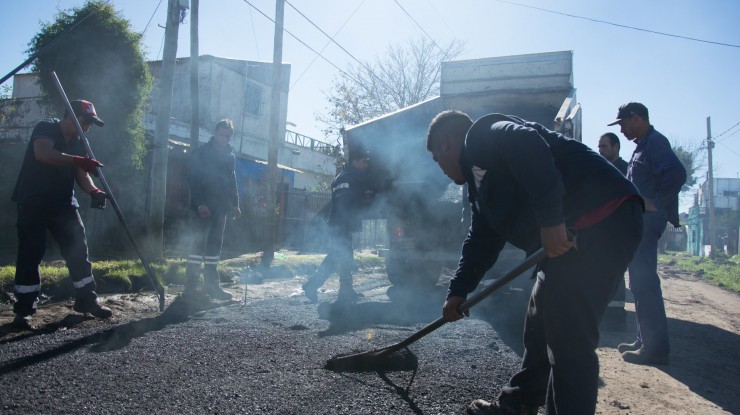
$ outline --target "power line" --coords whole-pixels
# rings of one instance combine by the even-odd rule
[[[141,34],[143,36],[148,28],[149,25],[154,17],[160,6],[162,2],[162,0],[160,0],[151,16]]]
[[[717,139],[731,130],[739,125],[740,125],[740,121],[734,125],[726,130],[720,134],[714,137],[716,143],[717,142],[719,141]],[[723,139],[723,140],[733,135],[739,131],[740,131],[740,130],[738,130]]]
[[[735,155],[740,157],[740,153],[737,153],[737,152],[733,150],[728,146],[723,143],[718,143],[721,145],[726,148],[726,150],[730,151],[731,153],[735,154]]]
[[[506,0],[495,0],[502,3],[538,10],[559,15],[585,20],[634,30],[671,37],[700,42],[736,48],[740,48],[740,45],[731,44],[701,39],[655,31],[611,22],[597,19],[560,12]]]
[[[333,37],[336,37],[356,13],[364,4],[366,0],[362,0],[361,2],[350,15],[334,34]],[[291,87],[293,88],[314,63],[319,56],[317,54],[312,60],[296,79]],[[322,52],[331,44],[331,40],[324,45],[320,52]]]
[[[307,48],[319,56],[346,76],[355,82],[360,83],[356,80],[349,74],[344,71],[335,64],[305,43],[296,36],[289,31],[283,26],[283,30],[300,43]],[[246,3],[256,11],[272,22],[275,23],[274,19],[273,19],[259,9],[247,0],[242,0]]]
[[[261,55],[259,49],[255,27],[252,14],[252,8],[248,8],[249,12],[251,25],[253,34],[253,36],[258,57],[259,60],[261,60]]]
[[[366,69],[369,75],[373,77],[379,82],[384,85],[384,87],[390,90],[392,89],[384,80],[376,75],[374,71],[370,67],[363,63],[337,42],[323,30],[295,7],[289,1],[285,0],[286,3],[298,13],[306,20],[329,39],[332,42],[336,45],[349,56],[354,60],[362,67]],[[356,83],[361,84],[358,80],[356,80],[346,72],[341,71]]]
[[[398,6],[417,26],[431,41],[440,51],[444,55],[446,55],[445,51],[438,45],[435,41],[424,29],[409,13],[397,0],[393,0]]]

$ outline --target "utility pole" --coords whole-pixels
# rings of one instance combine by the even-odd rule
[[[190,23],[190,82],[191,104],[191,128],[190,132],[191,144],[191,152],[197,148],[199,144],[199,53],[198,22],[199,0],[191,0]]]
[[[168,160],[169,130],[172,96],[177,49],[178,31],[180,20],[180,8],[178,0],[168,0],[168,6],[165,33],[163,56],[159,81],[159,107],[157,113],[154,142],[152,147],[151,194],[147,227],[150,244],[150,253],[153,258],[164,258],[164,240],[163,229],[166,195],[166,181]]]
[[[269,182],[267,200],[268,215],[267,228],[267,239],[261,263],[265,269],[269,268],[274,258],[277,226],[276,198],[278,189],[279,171],[277,166],[278,146],[281,138],[279,134],[280,130],[280,94],[282,63],[283,28],[284,12],[284,0],[276,0],[274,44],[272,82],[272,91],[271,95],[268,160]]]
[[[716,242],[715,215],[715,204],[714,193],[713,174],[712,151],[714,144],[711,138],[711,118],[707,116],[707,140],[708,162],[708,170],[707,175],[708,183],[709,203],[710,251],[710,258],[715,258],[716,256],[715,248]]]

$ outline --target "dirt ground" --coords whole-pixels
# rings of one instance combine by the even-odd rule
[[[672,343],[671,364],[666,366],[638,366],[623,362],[615,347],[621,342],[631,341],[634,334],[634,305],[629,301],[627,305],[628,315],[627,329],[623,332],[602,332],[601,346],[598,351],[601,365],[597,414],[740,414],[740,402],[737,391],[740,379],[740,303],[738,295],[705,283],[691,275],[668,266],[660,268]],[[104,303],[113,309],[114,317],[104,322],[72,312],[72,300],[41,304],[34,323],[43,331],[51,332],[84,328],[98,325],[113,326],[158,315],[156,297],[151,294],[118,294],[104,296]],[[305,279],[304,275],[285,277],[247,285],[246,302],[257,299],[301,296],[300,285]],[[0,344],[25,334],[11,330],[8,324],[12,319],[12,307],[5,303],[0,306]],[[387,283],[378,272],[358,273],[355,283],[382,290]],[[331,278],[319,296],[328,298],[336,294],[336,280]],[[243,284],[227,286],[239,301],[245,301]],[[167,304],[173,301],[178,292],[178,287],[169,287]]]

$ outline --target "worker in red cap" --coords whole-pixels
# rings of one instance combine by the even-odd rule
[[[110,317],[112,313],[110,309],[99,304],[88,251],[85,230],[78,211],[79,206],[74,189],[74,184],[91,197],[91,206],[100,209],[105,207],[107,194],[95,186],[89,174],[97,174],[97,168],[102,167],[101,162],[87,156],[84,145],[75,125],[75,116],[83,132],[87,132],[92,124],[103,126],[104,122],[98,117],[92,102],[84,100],[70,102],[74,115],[66,111],[62,119],[50,118],[38,122],[33,130],[12,196],[12,201],[17,204],[17,220],[18,252],[16,264],[15,283],[14,325],[19,328],[33,330],[32,317],[35,312],[41,287],[40,282],[39,266],[45,253],[47,230],[57,242],[70,274],[76,293],[73,310],[103,319]]]

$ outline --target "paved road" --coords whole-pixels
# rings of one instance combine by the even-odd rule
[[[71,329],[54,333],[15,338],[0,345],[0,412],[10,414],[64,413],[107,414],[150,413],[179,414],[230,413],[265,414],[459,414],[473,398],[491,397],[518,367],[520,359],[487,322],[474,319],[447,325],[411,346],[419,361],[418,371],[351,373],[335,373],[322,368],[327,359],[338,354],[363,351],[395,343],[437,317],[440,304],[435,300],[428,306],[405,311],[380,297],[370,298],[350,308],[337,308],[328,303],[304,304],[302,296],[254,300],[245,305],[234,304],[187,315],[177,313],[174,306],[158,317],[129,322],[115,327]]]

